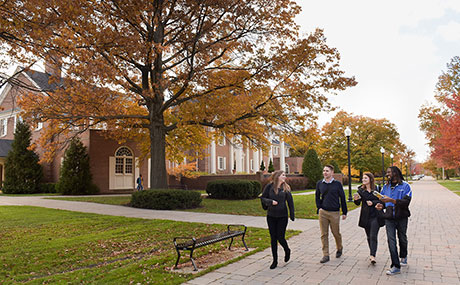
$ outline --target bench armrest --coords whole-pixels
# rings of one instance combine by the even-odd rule
[[[173,242],[175,246],[176,248],[177,246],[177,244],[176,240],[181,239],[185,239],[192,240],[193,242],[193,247],[194,247],[196,243],[196,239],[193,237],[174,237]]]
[[[246,233],[247,227],[245,225],[241,224],[229,224],[228,226],[227,224],[227,229],[228,233],[230,231],[230,227],[244,227],[244,233]]]

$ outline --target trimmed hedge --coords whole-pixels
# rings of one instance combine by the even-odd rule
[[[186,190],[166,189],[155,189],[153,190],[147,190],[135,192],[132,195],[131,199],[130,206],[138,208],[152,209],[163,210],[184,209],[195,208],[199,206],[202,200],[200,192]]]
[[[257,198],[261,193],[261,184],[259,181],[251,180],[217,180],[208,182],[206,190],[210,198],[219,199],[240,200]]]
[[[57,183],[41,183],[40,186],[40,193],[57,193],[56,184]]]

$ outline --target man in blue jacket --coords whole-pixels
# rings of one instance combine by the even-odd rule
[[[388,275],[392,275],[399,274],[401,266],[407,266],[407,250],[408,246],[407,235],[408,218],[410,215],[409,206],[412,196],[412,191],[410,185],[405,181],[400,169],[396,166],[392,166],[387,169],[386,175],[389,181],[384,186],[381,192],[383,196],[380,200],[385,203],[385,213],[384,213],[387,237],[390,254],[392,262],[390,268],[386,273]],[[400,250],[398,254],[396,239],[396,230],[399,241]],[[383,206],[382,204],[377,204],[376,207],[378,210],[382,210]]]
[[[347,207],[345,195],[342,184],[333,178],[334,167],[330,165],[326,165],[323,169],[323,175],[324,179],[317,182],[315,196],[316,204],[319,217],[323,256],[319,263],[324,263],[330,261],[329,252],[329,243],[328,236],[330,227],[336,242],[336,258],[339,258],[342,254],[343,250],[342,239],[339,228],[340,222],[340,208],[342,208],[342,219],[345,220],[347,216]]]

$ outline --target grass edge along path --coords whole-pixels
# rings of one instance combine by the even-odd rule
[[[444,180],[437,180],[437,182],[441,185],[445,187],[456,194],[460,196],[460,181]]]
[[[194,275],[172,271],[177,255],[172,242],[174,236],[202,236],[226,230],[226,225],[179,222],[163,220],[152,220],[101,215],[28,206],[0,206],[0,214],[3,219],[0,235],[2,239],[0,246],[0,284],[12,284],[21,282],[40,283],[109,283],[113,282],[125,284],[132,282],[146,284],[179,284],[270,247],[270,238],[267,229],[249,228],[245,239],[248,246],[255,249],[241,256],[210,267]],[[195,250],[194,255],[197,259],[208,254],[217,254],[228,249],[228,241],[224,241]],[[287,237],[295,236],[301,231],[287,231]],[[181,257],[181,264],[190,261],[186,254]],[[235,247],[243,247],[241,240],[235,239]]]
[[[240,215],[255,216],[266,216],[266,211],[262,209],[261,204],[259,199],[245,200],[228,200],[212,199],[204,197],[200,207],[192,209],[182,210],[184,211],[208,213]],[[311,195],[293,195],[296,218],[313,219],[317,219],[315,199],[315,194]],[[115,205],[122,205],[127,206],[131,200],[130,196],[95,196],[91,197],[60,197],[46,198],[50,199],[71,201],[90,202]],[[347,202],[348,211],[358,208],[353,202]],[[348,198],[348,190],[345,197]],[[352,193],[357,192],[354,189]]]

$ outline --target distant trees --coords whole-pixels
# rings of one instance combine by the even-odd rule
[[[436,104],[430,103],[423,106],[419,111],[420,129],[425,132],[431,151],[431,157],[438,167],[452,168],[459,168],[460,166],[460,68],[460,57],[455,55],[447,65],[447,70],[442,72],[438,79],[435,91]]]

